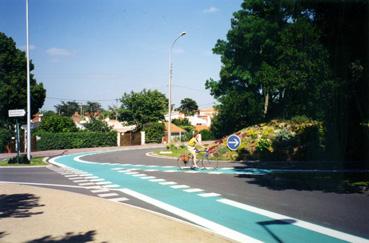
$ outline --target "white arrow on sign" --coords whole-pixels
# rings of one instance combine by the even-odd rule
[[[229,144],[234,144],[235,147],[237,147],[239,143],[238,140],[233,140],[235,141],[229,141]]]
[[[8,113],[9,117],[23,117],[26,113],[24,109],[15,109],[13,110],[8,110]]]

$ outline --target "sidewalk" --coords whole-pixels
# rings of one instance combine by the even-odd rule
[[[144,145],[130,146],[126,146],[116,147],[118,146],[110,147],[101,147],[89,148],[69,149],[57,150],[41,151],[31,152],[32,157],[50,157],[68,154],[78,153],[85,152],[106,151],[110,151],[117,150],[115,151],[127,150],[140,149],[161,148],[166,146],[162,144],[146,144]],[[0,160],[16,156],[16,153],[0,153]]]
[[[231,241],[195,226],[186,223],[120,203],[116,203],[103,199],[64,191],[12,184],[1,184],[0,205],[0,219],[1,223],[0,236],[0,242],[231,242]]]

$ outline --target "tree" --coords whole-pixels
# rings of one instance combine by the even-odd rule
[[[313,18],[311,12],[296,8],[287,1],[268,1],[251,0],[243,2],[241,10],[235,13],[231,23],[231,28],[227,35],[227,40],[218,40],[212,52],[221,56],[222,66],[220,73],[220,80],[209,79],[206,83],[206,87],[219,102],[218,115],[212,129],[220,129],[215,134],[219,136],[235,131],[243,126],[250,125],[263,120],[275,117],[289,118],[296,115],[306,115],[313,118],[321,119],[327,103],[322,94],[328,99],[331,93],[329,89],[331,85],[328,63],[328,51],[319,43],[320,33],[313,25]]]
[[[168,101],[164,94],[156,90],[147,90],[145,89],[140,92],[125,93],[120,100],[122,104],[119,110],[118,120],[125,121],[129,124],[137,125],[138,129],[142,128],[143,125],[150,122],[155,122],[160,121],[164,119],[164,115],[167,111]]]
[[[27,86],[26,57],[24,52],[16,48],[16,44],[13,39],[0,32],[0,124],[5,125],[14,123],[14,119],[8,119],[8,109],[23,109],[27,110]],[[31,94],[31,115],[36,114],[43,105],[46,95],[46,91],[44,88],[42,83],[37,83],[32,73],[30,76]],[[34,65],[30,61],[30,71],[34,70]]]
[[[194,100],[190,98],[185,98],[181,100],[181,104],[176,110],[180,111],[181,112],[187,116],[190,116],[195,114],[198,110],[198,106],[195,100]]]
[[[68,117],[57,115],[50,115],[45,117],[44,118],[40,125],[37,129],[40,131],[52,132],[56,133],[61,132],[74,132],[78,130],[75,125],[73,121],[70,117]]]
[[[185,119],[174,119],[173,118],[172,123],[180,127],[185,126],[192,126],[190,122],[187,118],[183,118]]]
[[[97,102],[94,102],[88,101],[86,105],[83,106],[83,111],[85,112],[89,112],[90,114],[94,114],[94,113],[102,111],[101,104]]]
[[[61,104],[55,106],[56,110],[59,115],[66,116],[71,116],[76,112],[80,112],[81,108],[79,104],[75,101],[70,101],[66,102],[62,101]]]
[[[162,141],[162,139],[165,133],[165,128],[164,123],[154,122],[150,122],[152,123],[148,123],[143,126],[143,130],[145,131],[146,141],[148,143],[161,143]]]
[[[89,131],[96,132],[109,132],[113,129],[104,121],[98,120],[99,119],[92,118],[90,122],[85,124],[84,123],[84,127]]]

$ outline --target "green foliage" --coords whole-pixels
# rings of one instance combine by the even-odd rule
[[[196,101],[190,98],[185,98],[180,101],[181,105],[176,109],[187,116],[190,116],[195,114],[198,109],[198,105],[197,105]]]
[[[30,161],[28,160],[27,155],[20,155],[18,159],[19,159],[19,164],[30,164]],[[18,163],[16,155],[15,157],[9,158],[8,163],[9,164],[13,164]]]
[[[99,112],[103,110],[100,103],[96,102],[87,101],[87,104],[85,105],[83,105],[83,112],[87,112],[91,114],[92,116],[93,114],[94,113]]]
[[[80,112],[80,105],[75,101],[70,101],[66,102],[62,101],[61,104],[55,106],[56,110],[59,115],[66,116],[70,117],[71,116],[76,112]]]
[[[205,130],[201,130],[200,133],[203,141],[205,141],[214,140],[215,138],[211,131],[204,129]]]
[[[108,132],[112,131],[112,128],[104,121],[99,120],[94,118],[92,118],[90,122],[85,124],[84,123],[84,127],[89,131],[94,132]]]
[[[296,115],[304,114],[316,119],[322,119],[327,108],[332,92],[332,84],[330,71],[328,65],[328,52],[319,41],[321,34],[315,27],[310,15],[303,11],[295,10],[295,5],[284,1],[262,1],[251,0],[243,2],[241,10],[235,13],[231,23],[231,28],[227,35],[227,40],[218,40],[212,52],[221,56],[222,66],[220,73],[220,80],[216,81],[212,79],[207,80],[206,87],[218,101],[218,114],[215,118],[211,129],[216,137],[218,138],[253,124],[276,117],[289,118]]]
[[[26,109],[27,99],[26,57],[24,52],[16,48],[16,44],[13,39],[0,32],[0,124],[13,124],[15,123],[14,119],[8,119],[8,109]],[[31,101],[32,99],[31,113],[35,115],[42,106],[43,106],[46,95],[46,91],[44,88],[42,83],[37,83],[32,73],[30,78],[31,90]],[[30,66],[31,71],[35,68],[31,61]]]
[[[62,116],[56,115],[45,116],[38,128],[38,131],[55,132],[55,133],[62,132],[74,132],[78,130],[74,124],[73,120],[69,117]]]
[[[180,127],[187,126],[192,126],[190,122],[187,118],[183,118],[185,119],[174,119],[173,118],[172,123]]]
[[[41,138],[37,143],[37,149],[40,150],[67,149],[78,148],[100,147],[107,146],[116,146],[116,142],[117,136],[115,132],[90,132],[82,131],[80,132],[60,132],[56,133],[48,132],[39,132],[38,134]]]
[[[4,152],[5,150],[5,146],[7,145],[11,138],[11,133],[8,129],[2,128],[0,128],[0,153]]]
[[[162,138],[164,135],[165,127],[163,123],[155,122],[151,122],[153,123],[148,123],[144,125],[143,129],[145,132],[145,141],[148,143],[160,143],[162,142]]]
[[[164,115],[167,111],[168,105],[168,101],[164,94],[156,90],[148,90],[144,89],[143,91],[139,92],[124,93],[123,97],[120,100],[122,104],[119,111],[119,115],[118,119],[121,121],[125,121],[130,124],[134,124],[141,128],[145,124],[151,122],[155,122],[160,121],[164,119]]]

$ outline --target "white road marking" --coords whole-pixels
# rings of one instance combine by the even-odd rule
[[[107,197],[118,196],[118,194],[116,193],[105,193],[103,194],[96,194],[100,197],[105,197],[103,198]]]
[[[163,182],[166,180],[162,179],[153,179],[149,181],[156,182]]]
[[[122,186],[115,184],[114,184],[112,185],[103,185],[104,188],[117,188]]]
[[[175,186],[170,186],[175,189],[189,188],[189,186],[185,185],[173,185]]]
[[[197,188],[196,188],[193,188],[184,190],[186,192],[192,192],[190,193],[195,192],[200,192],[205,190]]]
[[[212,172],[208,172],[208,174],[223,174],[223,172],[218,172],[214,171]]]
[[[81,183],[78,185],[83,186],[91,186],[95,184],[90,182],[88,183]]]
[[[165,185],[174,185],[178,183],[175,182],[162,182],[158,184]]]
[[[169,172],[167,173],[175,172],[179,172],[176,170],[166,170],[162,172]]]
[[[145,165],[136,164],[132,166],[139,167],[143,166]]]
[[[161,166],[164,168],[175,168],[175,166]]]
[[[131,175],[138,174],[140,172],[126,172],[126,174]]]
[[[153,171],[160,171],[156,169],[147,169],[143,171],[155,172]]]
[[[157,177],[154,176],[144,176],[146,177],[141,177],[141,179],[153,179]]]
[[[120,167],[116,167],[118,168],[112,168],[112,170],[119,170],[124,169]]]
[[[89,180],[73,180],[73,182],[77,183],[86,182]]]
[[[183,171],[186,173],[199,173],[199,171],[196,171],[193,170],[189,171]]]
[[[85,179],[98,179],[100,177],[94,176],[87,176],[89,177],[85,177]]]
[[[293,225],[301,227],[320,233],[336,238],[350,242],[369,242],[369,240],[353,235],[334,230],[329,228],[314,224],[284,215],[265,210],[241,203],[232,200],[226,199],[220,199],[216,201],[248,211],[261,215],[278,220],[283,221],[288,221],[286,222],[294,221]]]
[[[91,192],[96,193],[108,192],[111,190],[107,189],[97,189],[95,190],[91,190]]]
[[[104,179],[92,179],[89,181],[93,182],[97,182],[104,181]]]
[[[94,183],[97,185],[104,185],[111,184],[113,183],[106,181],[102,181],[104,182],[100,182]]]
[[[203,194],[198,194],[199,196],[204,197],[215,197],[220,196],[220,194],[214,193],[201,193]]]
[[[239,242],[258,243],[262,242],[258,240],[226,227],[196,215],[181,209],[160,201],[137,192],[129,189],[122,189],[118,191],[120,191],[126,194],[148,203],[163,209],[176,215],[186,219],[211,230],[219,234]]]
[[[147,175],[145,174],[136,174],[132,176],[139,177],[143,177]]]
[[[127,201],[130,199],[123,197],[118,197],[120,198],[115,198],[107,199],[114,202],[122,202]]]
[[[87,189],[101,189],[101,186],[95,186],[97,185],[93,186],[89,186],[85,187]]]

